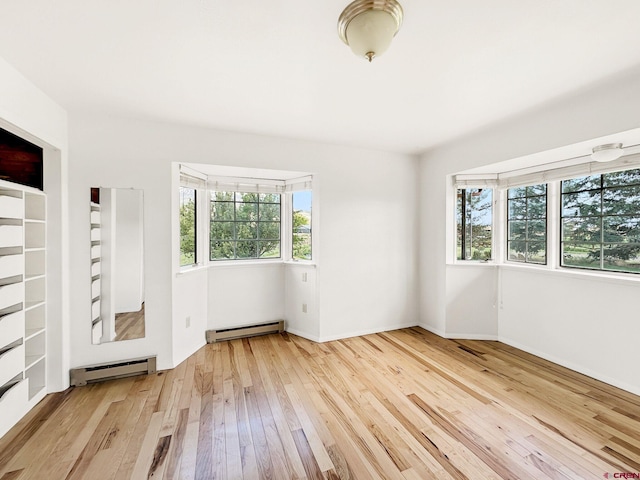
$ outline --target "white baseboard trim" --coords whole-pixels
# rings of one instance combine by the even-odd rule
[[[448,334],[438,329],[425,325],[418,325],[422,328],[443,338],[450,339],[484,340],[489,341],[499,341],[518,349],[572,370],[626,391],[636,395],[640,395],[640,386],[632,385],[584,367],[551,354],[535,349],[516,341],[499,335],[457,334]]]
[[[446,338],[445,333],[445,332],[441,330],[431,326],[424,324],[419,324],[418,326],[443,338]]]
[[[383,327],[382,328],[370,329],[353,332],[332,336],[326,336],[320,337],[319,343],[325,342],[344,339],[354,337],[396,330],[406,328],[420,326],[415,323],[408,323],[406,324],[402,324]]]
[[[314,342],[319,343],[320,343],[319,337],[317,336],[312,335],[306,332],[301,331],[294,328],[294,329],[287,327],[285,321],[285,331],[287,332]]]
[[[551,354],[530,347],[521,343],[505,337],[501,337],[497,340],[501,342],[554,363],[597,380],[626,391],[636,395],[640,395],[640,386],[628,384],[600,373],[571,362]]]
[[[450,339],[473,340],[499,341],[499,337],[497,335],[479,334],[470,334],[458,333],[448,334],[441,330],[432,327],[427,325],[417,325],[422,328],[443,338]]]
[[[499,339],[498,335],[475,334],[446,334],[445,338],[455,340],[455,339],[464,340],[472,340],[493,341],[498,341]]]

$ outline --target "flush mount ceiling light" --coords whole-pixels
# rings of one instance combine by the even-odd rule
[[[594,147],[592,150],[591,158],[595,161],[600,162],[607,162],[615,160],[621,157],[623,153],[622,143],[614,143],[610,144],[606,144]]]
[[[344,9],[338,20],[338,33],[343,42],[348,45],[357,56],[364,57],[371,62],[373,58],[382,55],[390,45],[393,38],[401,26],[403,18],[403,11],[401,5],[395,0],[355,0]]]

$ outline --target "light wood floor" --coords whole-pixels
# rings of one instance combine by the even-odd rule
[[[113,341],[127,340],[141,338],[145,337],[145,306],[143,302],[142,307],[139,311],[135,312],[120,313],[115,315],[115,326],[116,336]]]
[[[605,473],[640,472],[640,398],[496,342],[445,340],[416,328],[318,344],[287,334],[225,342],[204,347],[173,371],[71,389],[48,397],[0,441],[0,479],[144,479],[148,478],[225,479],[258,478],[359,479],[602,479]]]

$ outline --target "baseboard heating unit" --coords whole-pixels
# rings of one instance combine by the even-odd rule
[[[151,374],[156,372],[156,356],[148,357],[94,365],[78,368],[70,369],[70,382],[71,386],[83,386],[88,383],[92,383],[121,378],[138,375]]]
[[[278,321],[275,321],[244,326],[206,331],[206,339],[207,343],[214,343],[222,341],[268,334],[275,333],[282,333],[284,330],[284,323],[283,319]]]

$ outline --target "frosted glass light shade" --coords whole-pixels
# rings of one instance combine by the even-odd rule
[[[396,31],[396,23],[393,17],[389,13],[379,10],[367,10],[354,18],[347,27],[346,31],[346,35],[349,46],[356,56],[366,57],[370,54],[372,58],[382,55],[389,47]]]
[[[621,157],[623,154],[622,143],[614,143],[612,144],[607,144],[598,146],[593,148],[591,157],[594,161],[601,162],[607,162],[615,160]]]
[[[393,38],[401,26],[403,18],[403,9],[397,0],[355,0],[345,8],[338,20],[338,33],[343,42],[348,45],[356,55],[367,58],[369,61],[385,52],[390,45]]]

